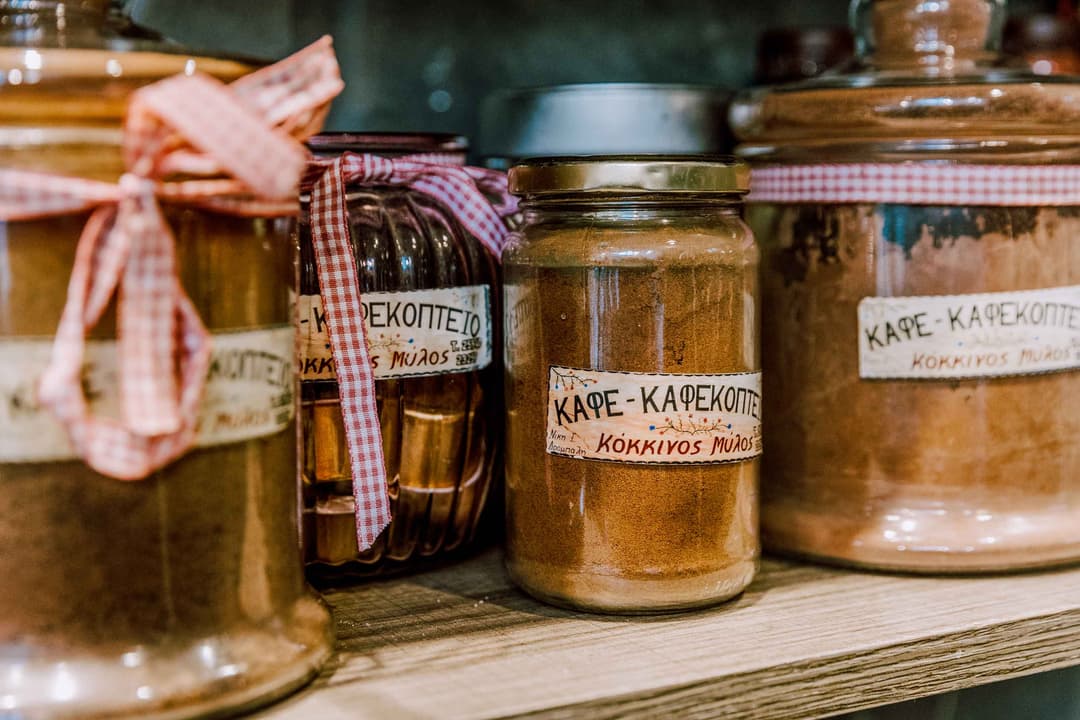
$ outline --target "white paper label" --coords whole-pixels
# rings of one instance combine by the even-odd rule
[[[373,371],[376,379],[469,372],[487,367],[492,362],[492,346],[490,290],[487,284],[431,290],[363,293],[361,301]],[[336,380],[326,321],[320,295],[300,295],[298,305],[300,332],[300,373],[303,380]]]
[[[203,402],[200,408],[195,446],[204,447],[239,442],[275,434],[285,429],[294,417],[294,332],[289,326],[248,331],[214,334],[212,355]],[[0,412],[0,462],[43,462],[76,459],[63,429],[35,399],[37,382],[48,362],[52,349],[52,338],[9,338],[0,339]],[[119,368],[116,341],[87,341],[82,384],[92,412],[96,415],[119,419],[121,414],[118,393]]]
[[[332,352],[320,295],[299,295],[297,299],[299,371],[301,380],[336,380],[333,362]]]
[[[1011,376],[1075,370],[1080,367],[1080,285],[1039,290],[948,296],[877,297],[862,299],[858,309],[860,356],[860,377],[870,379],[952,379]]]
[[[549,454],[585,459],[636,463],[691,464],[732,462],[750,459],[761,455],[761,373],[706,375],[603,372],[552,366],[549,371],[546,447]]]
[[[504,286],[503,298],[504,318],[503,329],[504,363],[507,368],[514,367],[525,346],[525,340],[530,334],[526,326],[533,322],[539,310],[539,306],[537,294],[533,286],[508,284]]]

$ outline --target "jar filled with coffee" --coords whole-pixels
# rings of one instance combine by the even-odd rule
[[[732,117],[754,171],[747,217],[763,246],[765,413],[770,449],[763,466],[763,537],[768,548],[847,564],[921,572],[996,571],[1080,561],[1080,394],[1080,185],[1080,85],[1072,78],[1001,70],[997,56],[1004,1],[859,0],[851,6],[861,56],[853,72],[754,93],[737,101]]]
[[[343,409],[312,236],[309,194],[302,197],[305,213],[300,223],[301,289],[300,299],[302,418],[302,485],[305,551],[312,575],[326,579],[407,569],[462,548],[474,537],[493,480],[496,456],[501,446],[498,416],[501,394],[501,369],[495,349],[499,332],[497,260],[462,226],[446,203],[407,184],[395,184],[384,179],[345,186],[348,232],[357,267],[356,279],[371,365],[392,522],[370,548],[359,549],[354,484]],[[345,153],[369,154],[424,166],[440,165],[462,169],[468,144],[460,135],[325,133],[307,143],[326,162]],[[505,195],[505,174],[481,171],[500,178]]]
[[[331,652],[330,614],[304,583],[297,528],[293,298],[296,275],[291,230],[298,208],[294,193],[306,159],[302,143],[273,127],[274,98],[293,104],[279,119],[309,121],[341,87],[329,42],[252,75],[247,63],[191,55],[173,44],[120,34],[107,0],[7,4],[0,7],[0,60],[5,81],[0,98],[0,524],[0,716],[183,718],[230,712],[279,697],[311,678]],[[236,147],[260,149],[256,159],[237,152]],[[262,183],[283,172],[272,189]]]
[[[504,251],[507,421],[507,566],[512,578],[528,592],[550,603],[604,612],[639,613],[684,609],[720,602],[741,592],[754,576],[758,555],[757,510],[758,457],[761,453],[761,378],[758,343],[758,253],[752,234],[740,218],[742,196],[747,190],[747,171],[743,164],[694,158],[640,156],[537,160],[514,167],[510,174],[511,191],[523,198],[525,226]]]

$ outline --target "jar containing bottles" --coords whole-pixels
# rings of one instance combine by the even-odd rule
[[[691,157],[636,156],[533,160],[510,170],[511,190],[522,197],[526,224],[504,251],[506,325],[507,503],[507,566],[512,579],[531,594],[550,603],[603,612],[632,613],[663,612],[717,603],[740,593],[754,577],[758,555],[757,492],[761,416],[757,247],[740,214],[748,176],[742,164]]]
[[[1080,259],[1074,239],[1080,231],[1080,140],[1072,129],[1080,116],[1080,85],[1074,79],[1001,70],[996,63],[1004,1],[859,0],[851,5],[861,58],[853,72],[754,93],[737,100],[733,116],[742,155],[754,165],[747,217],[763,245],[765,420],[768,448],[763,467],[763,538],[773,550],[848,564],[920,572],[998,571],[1080,561],[1080,364]]]
[[[354,243],[373,370],[393,521],[369,550],[358,551],[352,478],[336,378],[323,314],[310,227],[303,217],[300,224],[301,290],[300,294],[303,465],[301,473],[306,557],[316,577],[379,573],[410,568],[425,560],[441,558],[467,544],[474,536],[491,488],[500,441],[501,365],[494,349],[500,335],[497,260],[437,201],[410,188],[377,185],[347,188],[350,235]],[[326,133],[308,141],[313,153],[324,158],[348,151],[463,165],[467,146],[464,138],[446,135]],[[477,332],[467,340],[449,339],[423,317],[440,309],[475,320]]]

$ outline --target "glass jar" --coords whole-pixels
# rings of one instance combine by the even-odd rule
[[[1080,373],[1080,316],[1080,258],[1075,239],[1080,233],[1080,136],[1073,132],[1080,117],[1080,86],[1075,79],[1013,73],[994,67],[1004,2],[973,0],[927,3],[914,0],[863,0],[852,5],[861,61],[853,72],[752,94],[737,101],[733,113],[742,155],[755,165],[747,218],[763,245],[766,429],[771,444],[763,466],[763,539],[773,550],[853,565],[921,572],[993,571],[1050,565],[1080,559]]]
[[[505,249],[507,449],[507,567],[515,583],[546,602],[601,612],[642,613],[684,609],[721,602],[740,593],[754,577],[758,555],[757,498],[760,415],[758,252],[753,236],[739,216],[748,178],[745,165],[691,158],[601,158],[538,160],[511,169],[511,191],[524,198],[525,226]]]
[[[358,552],[351,473],[337,383],[324,324],[310,227],[302,216],[299,237],[301,259],[302,415],[304,526],[306,554],[314,578],[404,570],[459,549],[473,538],[488,496],[501,443],[497,417],[501,401],[501,368],[493,349],[499,336],[498,277],[495,259],[440,204],[424,194],[405,187],[349,187],[347,197],[351,235],[354,243],[376,381],[376,392],[393,519],[372,548]],[[309,145],[316,154],[327,158],[345,151],[393,156],[423,156],[463,165],[467,146],[463,138],[445,135],[328,133],[311,138]],[[407,310],[430,304],[472,312],[485,330],[464,343],[408,323]],[[449,349],[448,361],[431,368],[419,355]]]
[[[88,213],[4,222],[0,248],[0,528],[0,713],[23,717],[188,717],[248,707],[282,695],[311,678],[330,653],[329,613],[305,586],[298,548],[295,433],[290,292],[296,278],[290,219],[244,218],[174,205],[162,206],[175,235],[180,280],[215,341],[214,364],[207,388],[228,397],[214,406],[218,419],[236,419],[257,400],[277,410],[271,423],[230,442],[219,435],[144,480],[126,482],[96,474],[73,455],[60,428],[34,400],[34,383],[48,357],[67,293],[76,247]],[[115,182],[124,171],[120,148],[123,105],[131,91],[161,77],[197,68],[227,80],[249,71],[248,64],[180,54],[174,46],[114,36],[106,24],[106,1],[75,3],[10,3],[0,10],[0,61],[6,82],[0,92],[0,166]],[[105,413],[116,372],[115,314],[111,308],[92,332],[84,383],[94,409]],[[227,377],[238,354],[260,352],[272,383]],[[229,404],[237,392],[242,404]]]

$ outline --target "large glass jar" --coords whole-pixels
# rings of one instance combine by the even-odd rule
[[[1024,75],[993,68],[1004,3],[985,0],[861,0],[851,6],[862,58],[852,72],[742,97],[732,111],[743,154],[754,166],[747,218],[762,243],[767,454],[763,466],[763,538],[773,550],[855,565],[923,572],[984,571],[1042,566],[1080,559],[1080,313],[1080,135],[1080,86],[1075,79]]]
[[[299,238],[301,256],[302,414],[304,525],[306,556],[314,576],[327,579],[407,569],[460,549],[473,538],[492,483],[501,434],[497,420],[501,399],[501,365],[495,351],[500,334],[497,262],[438,201],[407,187],[376,186],[348,188],[347,198],[351,238],[354,243],[374,369],[377,400],[393,521],[369,550],[358,551],[351,472],[337,384],[324,323],[310,227],[302,216]],[[400,156],[463,164],[467,145],[462,137],[440,135],[327,133],[311,139],[309,146],[318,155],[326,158],[345,151]],[[454,340],[413,323],[426,306],[451,308],[472,314],[484,329],[468,341]],[[430,360],[444,351],[449,353],[432,368]]]
[[[0,241],[0,567],[0,715],[19,717],[187,717],[247,707],[280,696],[310,678],[330,653],[329,613],[305,586],[298,546],[294,404],[290,289],[296,282],[290,220],[236,217],[179,206],[164,207],[174,233],[182,284],[214,340],[214,364],[207,390],[227,397],[214,405],[216,420],[229,421],[244,440],[229,441],[209,428],[197,448],[144,480],[126,482],[97,474],[73,456],[60,429],[34,400],[34,382],[50,354],[86,212],[3,223]],[[0,9],[0,62],[6,82],[0,92],[0,166],[115,182],[123,172],[119,127],[126,97],[133,89],[167,75],[197,68],[229,80],[249,70],[245,64],[172,53],[173,47],[103,35],[107,2],[11,3]],[[115,313],[110,309],[92,332],[84,382],[94,410],[107,413],[116,372]],[[246,352],[258,354],[269,381],[248,381],[235,362]],[[243,431],[243,411],[272,408],[271,424]]]
[[[506,326],[507,460],[507,566],[514,581],[541,600],[595,611],[629,613],[660,612],[717,603],[741,592],[754,576],[758,555],[757,506],[758,458],[761,451],[757,247],[739,212],[747,178],[745,165],[688,158],[602,158],[538,160],[511,169],[511,190],[524,198],[525,226],[504,251]]]

